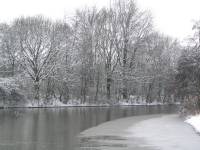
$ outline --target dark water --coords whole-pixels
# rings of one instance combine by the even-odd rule
[[[169,113],[167,114],[176,112],[177,107],[172,105],[170,106],[134,106],[112,107],[87,107],[83,108],[79,107],[75,107],[54,109],[51,108],[47,109],[14,109],[0,110],[0,150],[73,150],[75,146],[79,145],[78,141],[76,137],[80,132],[84,130],[97,125],[101,123],[123,117],[150,114]]]

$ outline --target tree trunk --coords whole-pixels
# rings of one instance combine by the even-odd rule
[[[161,102],[162,100],[161,96],[162,90],[162,86],[160,81],[158,84],[158,101]]]
[[[40,99],[39,90],[40,90],[39,79],[36,79],[34,82],[34,99],[38,101],[38,107],[39,105],[39,97]]]
[[[127,80],[125,79],[123,79],[123,89],[122,96],[123,94],[123,99],[126,100],[128,99],[128,95],[127,84]]]
[[[86,77],[82,77],[81,91],[81,102],[82,104],[86,102],[86,92],[87,84]]]
[[[126,73],[127,59],[127,47],[128,41],[126,38],[124,42],[123,58],[123,92],[122,90],[123,99],[126,100],[128,99],[128,95],[127,84]]]
[[[97,74],[96,88],[95,98],[95,102],[99,101],[98,100],[99,86],[99,81],[100,83],[99,79],[100,81],[99,77],[100,79],[99,75],[100,77],[99,72],[99,70]]]
[[[67,104],[70,98],[70,91],[68,86],[65,82],[63,86],[64,88],[63,94],[64,98],[64,101],[63,102]]]
[[[147,96],[146,99],[147,103],[151,103],[152,99],[151,95],[152,93],[151,94],[152,90],[152,87],[153,83],[149,83],[148,88]]]
[[[15,61],[13,59],[12,64],[12,76],[14,76],[15,72]]]
[[[46,100],[49,100],[50,99],[51,91],[50,93],[51,89],[51,87],[50,83],[51,85],[50,81],[51,83],[50,78],[47,79],[47,83],[46,96]]]
[[[63,92],[61,91],[59,91],[59,98],[60,102],[62,102]]]
[[[107,89],[107,99],[110,100],[111,98],[111,78],[109,77],[107,77],[107,87],[106,85]]]

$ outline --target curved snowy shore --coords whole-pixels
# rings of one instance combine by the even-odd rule
[[[115,149],[116,150],[129,150],[133,149],[142,150],[199,150],[200,144],[200,136],[196,134],[192,127],[179,118],[178,115],[154,115],[131,117],[117,120],[105,123],[93,128],[87,130],[81,133],[80,138],[81,142],[80,146],[84,149],[90,148],[107,150]]]
[[[185,122],[186,122],[192,126],[195,130],[196,132],[200,134],[200,115],[194,115],[196,116],[192,116],[188,118]]]

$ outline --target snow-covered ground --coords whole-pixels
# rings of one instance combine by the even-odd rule
[[[50,100],[52,101],[46,104],[45,102],[44,104],[45,100],[41,100],[39,103],[39,104],[38,106],[38,101],[32,100],[28,100],[27,105],[26,103],[25,107],[31,107],[29,108],[33,107],[32,108],[40,106],[38,107],[87,107],[91,106],[89,107],[96,106],[110,106],[107,104],[93,104],[85,103],[83,104],[79,102],[81,101],[77,100],[71,100],[66,104],[62,102],[58,99],[53,99],[55,100]]]
[[[143,106],[160,105],[167,105],[170,103],[163,103],[155,101],[151,102],[153,103],[148,103],[143,100],[141,101],[129,100],[127,103],[125,100],[121,100],[117,102],[113,102],[113,104],[106,101],[98,101],[98,103],[88,103],[90,102],[81,103],[81,100],[79,99],[72,99],[67,102],[67,104],[66,104],[62,102],[58,99],[52,99],[48,104],[44,103],[47,101],[45,99],[41,99],[39,103],[39,107],[77,107],[90,107],[107,106]],[[25,107],[38,107],[38,101],[32,100],[27,100],[27,105],[26,103]],[[172,104],[181,104],[178,102],[174,103]]]
[[[135,149],[140,150],[199,150],[200,144],[200,136],[194,132],[191,126],[186,123],[177,115],[152,115],[132,117],[120,119],[102,124],[96,127],[87,130],[81,133],[81,137],[86,143],[82,143],[83,147],[91,146],[95,149],[96,148],[104,150],[131,150]]]
[[[60,101],[58,100],[60,99],[53,99],[55,100],[51,100],[51,102],[47,104],[43,103],[45,102],[45,100],[41,100],[39,103],[39,107],[77,107],[75,106],[80,107],[90,107],[111,106],[144,106],[148,105],[146,106],[161,105],[169,105],[166,103],[158,103],[160,102],[144,103],[146,102],[138,103],[122,102],[122,101],[118,103],[113,104],[105,103],[97,103],[99,104],[91,103],[87,103],[87,102],[82,104],[80,100],[71,100],[66,104]],[[26,105],[24,106],[27,107],[38,107],[38,101],[30,100],[28,100]],[[176,104],[180,104],[178,103],[173,103]]]
[[[200,115],[194,115],[196,116],[189,117],[185,122],[189,123],[196,131],[196,132],[200,133]]]
[[[74,100],[72,103],[71,101],[66,104],[62,102],[57,99],[58,100],[52,100],[51,102],[45,103],[45,99],[44,101],[41,100],[38,105],[38,101],[34,100],[26,100],[26,102],[22,104],[14,105],[8,105],[4,106],[3,102],[0,102],[0,106],[3,107],[9,108],[9,107],[13,108],[14,107],[18,107],[22,108],[23,107],[32,108],[36,108],[40,107],[40,108],[61,107],[102,107],[119,106],[148,106],[165,105],[169,105],[166,103],[134,103],[117,103],[113,104],[105,103],[100,104],[102,103],[97,104],[93,103],[81,103],[77,101],[79,100]],[[179,105],[179,103],[174,103],[175,105]]]

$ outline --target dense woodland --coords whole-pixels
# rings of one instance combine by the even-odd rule
[[[54,99],[58,99],[64,103],[74,99],[84,103],[107,103],[112,104],[120,101],[129,102],[132,100],[140,101],[142,100],[148,103],[155,101],[163,103],[174,102],[195,97],[197,100],[200,93],[200,54],[199,50],[200,44],[200,27],[197,22],[194,26],[195,34],[193,38],[189,39],[190,43],[186,46],[182,46],[179,41],[168,36],[161,34],[154,29],[151,14],[147,11],[140,11],[133,0],[127,1],[115,1],[107,8],[98,9],[94,7],[77,10],[74,16],[69,19],[60,21],[53,21],[42,16],[24,17],[20,17],[9,23],[0,23],[0,76],[6,80],[13,80],[30,101],[33,99],[47,103]]]

